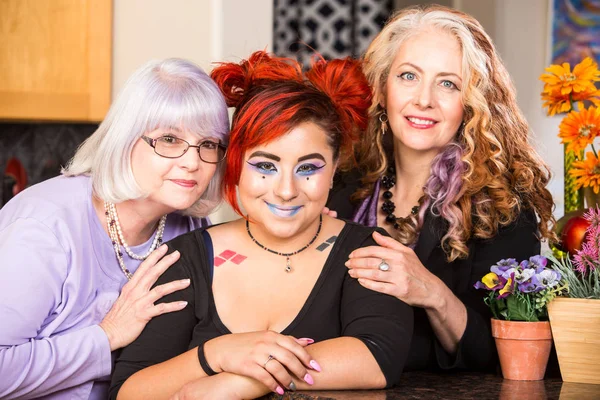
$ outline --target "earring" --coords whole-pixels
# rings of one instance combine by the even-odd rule
[[[385,111],[385,109],[379,116],[379,120],[381,124],[382,137],[383,136],[384,136],[387,130],[387,124],[389,120],[389,119]]]

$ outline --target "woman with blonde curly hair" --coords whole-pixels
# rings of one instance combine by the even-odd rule
[[[472,285],[489,271],[491,265],[504,258],[525,259],[540,252],[540,239],[555,240],[551,229],[553,200],[546,186],[550,178],[548,169],[528,141],[528,126],[517,105],[515,92],[509,76],[490,39],[478,22],[469,15],[448,8],[435,7],[403,9],[389,21],[366,51],[364,69],[374,94],[368,129],[356,148],[356,159],[361,171],[349,171],[337,178],[327,206],[341,217],[386,229],[395,239],[373,234],[378,245],[355,250],[346,264],[351,275],[367,288],[394,296],[415,307],[415,328],[406,369],[488,369],[494,367],[496,354],[490,331],[490,312]]]

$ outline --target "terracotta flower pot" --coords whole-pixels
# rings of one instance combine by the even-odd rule
[[[600,384],[600,299],[584,299],[557,297],[548,305],[548,310],[562,378],[566,382]]]
[[[533,322],[507,321],[492,319],[492,335],[495,339],[497,349],[504,378],[514,380],[541,380],[544,376],[552,344],[552,335],[549,322]]]

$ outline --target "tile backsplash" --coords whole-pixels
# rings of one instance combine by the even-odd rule
[[[26,175],[27,182],[26,187],[60,174],[60,170],[74,154],[79,145],[96,130],[98,124],[62,124],[40,123],[0,123],[0,168],[3,178],[0,188],[0,207],[13,196],[13,188],[15,184],[15,170],[20,170],[17,180],[22,180],[22,175]]]

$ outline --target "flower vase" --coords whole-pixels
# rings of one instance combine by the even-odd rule
[[[583,193],[585,201],[585,205],[586,209],[589,208],[597,207],[600,203],[600,193],[594,193],[593,188],[589,187],[585,187],[584,189],[583,187]]]
[[[557,297],[548,304],[548,310],[552,332],[554,339],[561,373],[563,381],[579,383],[600,384],[600,363],[599,359],[600,351],[600,299],[588,299]]]
[[[564,148],[564,212],[565,214],[572,211],[579,210],[584,208],[584,202],[583,189],[575,189],[575,180],[571,175],[569,171],[571,170],[573,162],[579,159],[580,161],[583,157],[583,154],[578,158],[575,152],[571,150],[567,151],[567,146],[565,143]]]
[[[492,319],[492,335],[495,340],[504,379],[517,380],[540,380],[544,377],[552,345],[552,334],[549,321],[538,322],[508,321]]]

